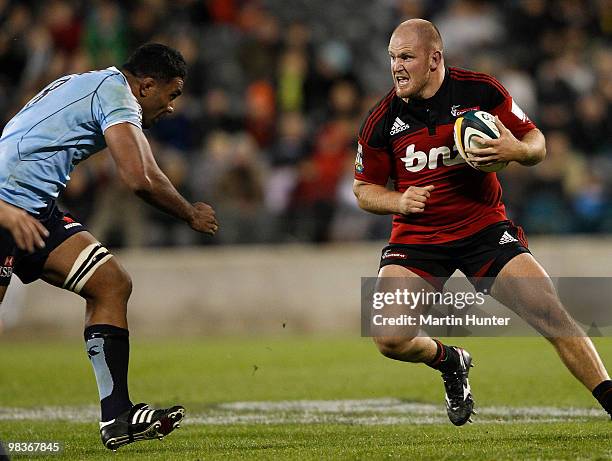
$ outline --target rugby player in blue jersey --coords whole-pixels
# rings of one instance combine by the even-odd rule
[[[86,300],[84,340],[95,374],[101,402],[100,430],[102,441],[107,448],[114,449],[137,440],[161,438],[178,426],[184,415],[184,408],[178,405],[165,409],[154,409],[143,403],[134,405],[130,400],[127,384],[129,340],[126,312],[132,286],[130,277],[112,254],[74,218],[58,209],[56,202],[70,178],[70,174],[77,164],[107,147],[121,178],[134,193],[155,207],[185,222],[196,231],[214,235],[218,226],[213,209],[203,202],[189,203],[174,187],[157,165],[142,129],[150,127],[162,116],[173,112],[174,100],[181,95],[186,74],[186,63],[179,52],[162,44],[147,44],[139,48],[119,70],[115,67],[62,77],[51,83],[23,107],[7,124],[0,139],[0,302],[4,296],[13,271],[25,284],[40,279],[78,294]]]

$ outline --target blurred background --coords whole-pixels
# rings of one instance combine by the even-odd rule
[[[612,99],[612,0],[516,0],[499,2],[476,0],[419,1],[415,0],[254,0],[187,0],[81,1],[77,0],[21,1],[0,0],[0,120],[2,127],[23,104],[49,82],[61,75],[122,64],[133,49],[146,41],[159,41],[180,49],[190,65],[185,94],[177,102],[177,112],[147,133],[159,163],[178,189],[190,199],[207,201],[217,209],[223,230],[212,240],[198,235],[181,223],[150,208],[126,190],[117,179],[109,155],[98,155],[78,167],[63,198],[63,205],[83,221],[100,240],[113,247],[125,247],[379,240],[387,238],[391,220],[359,211],[351,192],[356,133],[368,109],[391,87],[386,49],[391,31],[403,19],[422,16],[438,25],[445,42],[447,65],[465,67],[495,75],[548,137],[548,159],[538,168],[512,167],[500,174],[509,215],[531,234],[612,232],[612,150],[610,106]]]
[[[77,167],[61,204],[89,227],[129,271],[134,287],[129,305],[131,397],[165,407],[178,401],[188,407],[189,424],[163,444],[121,449],[121,459],[383,459],[450,459],[500,459],[502,446],[505,459],[610,459],[609,431],[591,416],[595,402],[564,368],[543,338],[452,338],[472,352],[478,366],[470,377],[483,411],[465,438],[453,439],[443,419],[442,390],[437,373],[385,359],[360,332],[361,277],[375,277],[392,218],[359,211],[351,191],[358,128],[370,107],[392,87],[386,46],[393,28],[404,19],[421,16],[435,22],[445,38],[447,64],[490,73],[503,82],[519,104],[547,135],[548,159],[536,168],[509,167],[500,174],[509,215],[529,232],[531,251],[552,276],[609,277],[612,272],[612,149],[610,111],[612,96],[612,0],[128,0],[0,0],[0,127],[40,89],[58,76],[121,64],[135,47],[152,40],[179,48],[189,64],[189,77],[174,114],[146,133],[161,167],[185,196],[213,204],[222,226],[215,238],[205,238],[139,200],[119,183],[109,154],[97,154]],[[83,346],[83,298],[40,281],[25,286],[14,276],[0,310],[0,437],[8,441],[60,440],[65,450],[57,459],[107,459],[95,435],[98,393]],[[610,294],[589,284],[570,293],[576,302],[610,305]],[[612,340],[594,338],[605,363],[612,364]],[[598,325],[584,325],[591,336],[597,336]]]
[[[548,158],[536,168],[511,166],[500,173],[508,215],[526,229],[537,257],[553,275],[608,275],[612,270],[609,256],[612,245],[612,158],[611,117],[612,87],[612,0],[374,0],[182,0],[84,1],[76,0],[20,1],[0,0],[0,122],[2,126],[40,89],[58,76],[122,64],[135,47],[152,40],[178,48],[188,62],[189,74],[175,113],[147,133],[158,162],[179,190],[191,200],[212,203],[218,214],[222,230],[212,239],[192,232],[187,226],[151,208],[128,191],[117,178],[109,155],[99,154],[77,167],[61,204],[88,226],[98,239],[116,250],[135,281],[129,325],[140,333],[158,334],[160,322],[178,332],[206,333],[272,331],[315,332],[345,330],[358,334],[359,279],[376,274],[380,247],[389,234],[391,217],[370,215],[358,209],[351,190],[358,128],[369,109],[392,87],[386,46],[391,32],[400,21],[414,17],[431,19],[444,37],[446,64],[486,72],[498,78],[547,136]],[[26,289],[14,279],[0,311],[0,330],[17,326],[75,333],[82,317],[82,300],[37,281]]]

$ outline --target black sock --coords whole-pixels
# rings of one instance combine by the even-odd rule
[[[93,366],[101,402],[101,421],[105,422],[111,420],[132,407],[128,391],[127,381],[129,354],[129,330],[110,325],[98,324],[87,327],[84,332],[87,353]]]
[[[437,344],[437,351],[433,360],[427,363],[427,365],[444,373],[454,372],[460,367],[460,360],[458,352],[451,346],[444,345],[439,341],[432,338]]]
[[[612,380],[605,380],[595,387],[592,393],[604,409],[606,411],[612,416]]]

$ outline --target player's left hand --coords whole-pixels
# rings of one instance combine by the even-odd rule
[[[479,164],[488,165],[500,162],[518,161],[523,160],[527,152],[527,146],[515,137],[510,130],[506,128],[496,115],[495,118],[495,123],[500,133],[499,139],[491,139],[473,138],[485,147],[481,148],[472,148],[466,149],[467,153],[475,157],[472,161]]]
[[[215,212],[211,206],[203,202],[197,202],[193,204],[193,213],[189,221],[191,228],[197,231],[211,235],[215,235],[219,228],[219,225],[215,216]]]

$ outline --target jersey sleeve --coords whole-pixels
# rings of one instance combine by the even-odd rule
[[[536,128],[536,126],[529,118],[523,110],[521,109],[501,83],[491,77],[492,83],[490,89],[491,92],[488,111],[492,114],[498,116],[500,120],[512,133],[516,137],[520,139],[528,132]]]
[[[355,179],[378,185],[386,185],[391,174],[392,167],[391,162],[391,158],[388,147],[388,141],[385,137],[382,125],[384,125],[384,115],[374,110],[372,110],[360,128],[358,139],[357,153],[355,163]]]
[[[92,101],[92,114],[95,120],[99,123],[103,133],[110,127],[117,124],[128,122],[142,129],[142,119],[140,106],[128,87],[122,82],[112,77],[103,81],[94,93]]]

